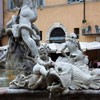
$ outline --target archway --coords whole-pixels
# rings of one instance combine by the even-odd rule
[[[50,43],[64,43],[66,41],[67,31],[65,27],[60,23],[54,23],[49,29],[47,33],[47,41]]]
[[[50,43],[61,43],[65,42],[65,36],[66,38],[64,30],[60,27],[56,27],[58,28],[54,28],[51,32],[49,39]]]

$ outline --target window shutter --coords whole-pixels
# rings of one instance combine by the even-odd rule
[[[8,9],[14,9],[15,7],[14,2],[13,4],[13,0],[8,0]]]
[[[44,7],[45,5],[45,0],[37,0],[37,7]]]
[[[1,30],[3,29],[3,0],[0,0],[0,32],[1,34]]]

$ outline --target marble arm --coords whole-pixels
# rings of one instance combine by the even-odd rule
[[[63,56],[68,57],[66,53],[63,51],[67,48],[67,44],[62,48],[61,52]]]
[[[33,24],[32,25],[32,29],[34,29],[38,35],[39,33],[40,35],[40,32],[37,26]]]
[[[40,32],[37,26],[33,24],[32,25],[32,29],[35,30],[36,34],[34,33],[32,36],[33,40],[35,35],[36,40],[40,40]]]
[[[18,16],[12,15],[12,18],[7,22],[6,27],[7,28],[12,28],[12,25],[15,24],[16,24],[16,17]]]
[[[40,65],[49,66],[53,64],[53,62],[49,56],[49,61],[47,62],[44,61],[39,58],[38,57],[38,62]]]
[[[6,28],[7,28],[11,27],[13,23],[12,20],[12,19],[6,24]]]

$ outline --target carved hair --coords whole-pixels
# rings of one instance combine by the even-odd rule
[[[74,33],[70,33],[70,38],[72,38],[76,39],[77,37],[78,36]]]

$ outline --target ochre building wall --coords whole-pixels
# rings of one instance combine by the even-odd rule
[[[68,34],[71,34],[69,33],[74,32],[74,28],[80,28],[79,41],[89,42],[91,41],[95,41],[95,40],[97,36],[98,35],[92,36],[93,35],[88,36],[84,36],[83,37],[82,32],[81,30],[83,26],[82,22],[83,18],[83,3],[79,3],[69,4],[66,2],[68,0],[46,0],[46,7],[45,7],[42,9],[38,9],[38,18],[36,22],[35,23],[39,28],[42,32],[42,42],[45,42],[46,40],[47,32],[51,25],[52,26],[54,23],[59,22],[65,26],[67,30]],[[100,1],[95,0],[91,0],[91,2],[86,2],[86,17],[87,23],[85,24],[90,25],[92,26],[92,33],[94,33],[94,27],[95,25],[99,25],[100,27]],[[4,0],[4,24],[5,26],[7,22],[8,22],[12,15],[16,15],[17,13],[17,11],[11,11],[7,10],[7,3],[6,1],[8,0]],[[100,36],[99,34],[98,36]],[[7,39],[6,40],[7,42]]]

